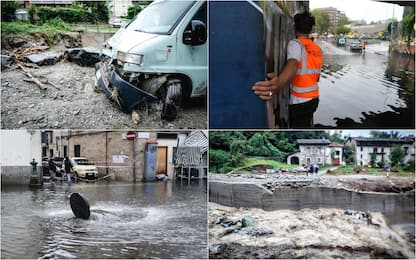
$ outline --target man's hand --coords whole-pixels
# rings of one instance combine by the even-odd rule
[[[258,95],[261,99],[266,100],[271,100],[273,96],[274,92],[275,94],[279,88],[278,83],[278,78],[276,74],[277,73],[268,73],[266,77],[270,80],[256,82],[252,89],[256,95]]]
[[[271,100],[274,94],[277,93],[278,89],[287,85],[290,81],[296,74],[297,69],[298,65],[298,61],[295,59],[289,59],[286,65],[283,70],[278,77],[275,73],[268,73],[266,77],[270,80],[257,82],[252,88],[255,94],[259,96],[263,100]]]

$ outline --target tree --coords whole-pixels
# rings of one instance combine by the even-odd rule
[[[391,132],[379,131],[371,130],[369,134],[370,134],[371,137],[376,138],[387,138],[396,139],[400,138],[400,133],[397,131],[389,131]]]
[[[352,146],[345,146],[344,149],[344,159],[346,163],[347,164],[352,165],[350,164],[355,164],[355,160],[354,153],[355,148]]]
[[[390,161],[393,166],[402,163],[405,156],[405,154],[404,150],[401,146],[397,145],[392,147],[390,153]]]
[[[15,20],[15,10],[21,6],[15,1],[2,1],[1,6],[1,20],[4,21],[11,21]]]
[[[394,21],[389,22],[386,29],[387,29],[388,33],[391,34],[391,27],[392,23],[393,23],[396,29],[393,30],[397,30],[398,26],[398,21],[395,19],[392,20]]]
[[[415,11],[414,7],[405,7],[405,12],[403,13],[402,26],[402,36],[408,41],[410,41],[410,39],[414,38],[414,29],[413,27],[415,23]]]
[[[140,1],[139,3],[134,6],[128,8],[128,13],[127,17],[130,19],[131,19],[137,15],[139,13],[148,5],[154,1]]]
[[[341,27],[351,23],[351,21],[345,16],[343,16],[339,18],[338,23],[338,27]]]
[[[373,167],[376,163],[376,153],[370,153],[370,163]]]
[[[336,26],[335,33],[335,34],[339,35],[340,34],[344,34],[344,35],[349,33],[350,31],[351,33],[351,29],[348,27],[342,26],[338,26],[337,28]]]
[[[315,31],[321,34],[322,34],[328,31],[330,27],[330,19],[328,13],[325,12],[320,10],[312,10],[311,13],[314,16],[315,20]]]

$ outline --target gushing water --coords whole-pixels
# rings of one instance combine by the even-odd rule
[[[69,191],[65,185],[45,188],[38,190],[30,190],[26,187],[14,188],[2,188],[2,240],[1,258],[206,258],[207,232],[207,220],[206,187],[202,183],[189,186],[177,183],[118,184],[105,185],[95,184],[83,184],[73,185]],[[78,219],[74,217],[69,205],[69,195],[73,192],[80,192],[88,199],[91,206],[91,215],[89,220]]]

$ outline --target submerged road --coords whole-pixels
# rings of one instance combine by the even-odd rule
[[[381,41],[368,44],[365,53],[351,52],[348,47],[339,47],[328,41],[318,40],[317,42],[323,51],[324,57],[324,63],[319,84],[320,88],[320,102],[317,110],[314,115],[314,122],[316,127],[363,128],[414,128],[414,60],[410,57],[399,55],[388,55],[389,43]]]

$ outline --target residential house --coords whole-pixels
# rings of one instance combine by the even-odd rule
[[[32,173],[32,167],[29,163],[34,159],[37,163],[37,171],[40,175],[42,165],[41,144],[41,134],[39,130],[0,130],[1,144],[1,160],[0,164],[1,168],[1,184],[29,184],[30,177]]]
[[[16,1],[19,2],[24,2],[24,4],[25,8],[29,8],[32,5],[34,5],[38,7],[70,7],[72,4],[72,0],[25,0],[23,1]]]
[[[355,160],[357,165],[366,165],[370,164],[372,154],[376,154],[375,161],[378,162],[382,162],[389,163],[391,150],[395,146],[401,146],[405,153],[404,163],[410,160],[415,160],[415,139],[413,135],[408,137],[399,139],[377,138],[349,138],[346,143],[346,145],[354,147],[355,155]]]
[[[127,16],[128,8],[134,5],[132,0],[108,0],[107,3],[110,17],[114,18],[115,17]]]
[[[297,143],[299,147],[299,151],[294,152],[287,157],[287,163],[290,164],[305,165],[309,165],[314,163],[320,165],[332,165],[331,155],[332,151],[337,157],[338,161],[337,162],[338,164],[342,163],[342,148],[335,144],[330,146],[331,142],[326,139],[298,139]]]

